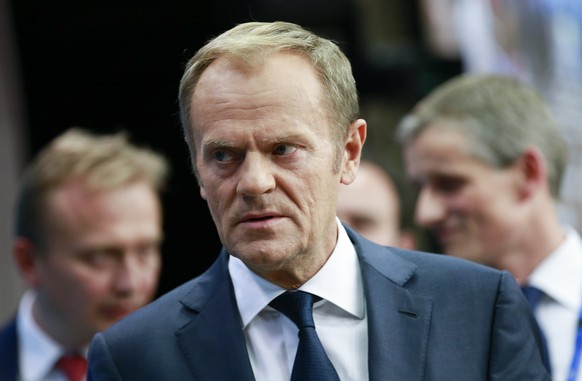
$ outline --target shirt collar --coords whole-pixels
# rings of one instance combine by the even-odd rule
[[[62,353],[61,347],[39,327],[33,317],[32,309],[36,296],[34,290],[28,290],[23,296],[20,303],[17,318],[17,327],[19,355],[20,360],[19,367],[19,372],[22,381],[31,380],[38,380],[45,379]]]
[[[577,313],[582,299],[582,241],[578,233],[572,227],[564,226],[566,236],[562,243],[534,270],[529,279],[529,284],[538,288],[551,298]]]
[[[316,295],[334,304],[357,318],[362,319],[365,314],[364,294],[359,262],[355,249],[340,221],[336,218],[338,229],[338,239],[335,247],[330,257],[321,269],[308,281],[302,285],[299,289]],[[264,279],[249,269],[240,259],[230,256],[229,261],[229,271],[232,279],[238,306],[244,327],[276,297],[286,290]]]

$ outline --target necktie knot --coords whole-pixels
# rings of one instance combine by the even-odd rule
[[[58,369],[64,373],[69,381],[80,381],[84,380],[86,375],[87,369],[87,362],[86,358],[80,355],[76,354],[70,355],[64,355],[57,361],[56,366]]]
[[[286,292],[273,300],[270,305],[285,315],[295,323],[295,324],[300,330],[307,327],[311,327],[315,328],[313,317],[313,304],[320,298],[312,294],[301,291],[297,291],[293,292]]]

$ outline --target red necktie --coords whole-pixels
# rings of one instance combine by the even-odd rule
[[[69,381],[81,381],[85,380],[87,369],[87,360],[83,356],[74,354],[76,355],[65,355],[58,360],[56,367],[64,373]]]

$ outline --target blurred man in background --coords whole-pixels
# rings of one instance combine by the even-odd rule
[[[446,254],[467,259],[512,272],[528,298],[547,341],[550,357],[547,367],[552,369],[553,380],[582,380],[578,367],[579,350],[582,344],[578,323],[582,305],[582,241],[574,229],[561,223],[557,211],[557,202],[566,159],[566,146],[548,108],[539,94],[524,83],[500,75],[463,75],[444,84],[419,103],[402,121],[398,129],[399,137],[404,146],[406,172],[419,191],[415,214],[416,222],[434,233]]]
[[[161,265],[160,247],[162,240],[162,210],[159,195],[168,177],[169,165],[165,158],[151,150],[134,146],[123,133],[112,135],[95,135],[78,128],[71,128],[42,150],[26,171],[21,186],[16,213],[16,234],[13,244],[14,260],[29,290],[23,295],[16,317],[5,325],[0,332],[0,381],[81,380],[85,378],[87,347],[93,335],[152,300],[157,289]]]
[[[337,216],[343,221],[367,238],[382,245],[393,246],[410,249],[415,248],[413,233],[403,228],[401,215],[402,211],[398,190],[389,174],[378,164],[370,160],[362,160],[355,181],[348,185],[342,185],[339,190],[337,206]]]

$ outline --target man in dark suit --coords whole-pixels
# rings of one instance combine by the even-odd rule
[[[0,381],[55,380],[85,380],[87,365],[86,355],[89,343],[96,332],[103,330],[136,309],[151,301],[157,289],[161,263],[159,248],[162,240],[162,212],[159,194],[165,183],[169,167],[163,156],[131,144],[123,133],[112,135],[99,135],[77,128],[71,128],[57,137],[41,151],[29,165],[23,177],[16,212],[16,235],[13,242],[13,253],[16,264],[28,288],[21,300],[16,316],[0,328]]]
[[[358,98],[350,64],[335,44],[291,23],[244,23],[211,40],[188,62],[180,87],[180,106],[186,141],[190,149],[194,171],[224,247],[217,261],[205,273],[172,291],[94,338],[89,353],[89,378],[93,380],[405,380],[550,380],[541,360],[538,330],[527,304],[511,274],[456,258],[378,246],[340,223],[335,213],[339,184],[350,184],[355,178],[366,133],[366,122],[358,117]]]

